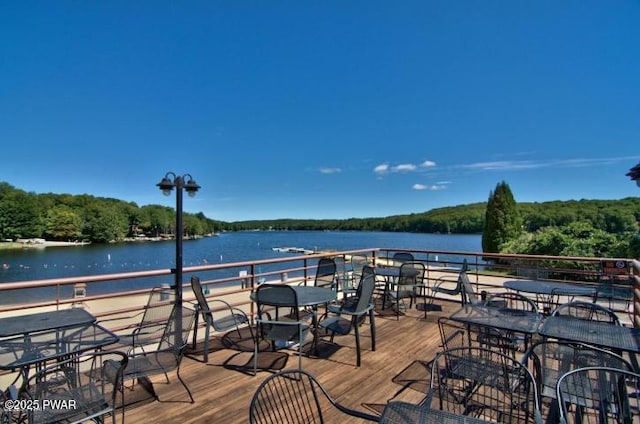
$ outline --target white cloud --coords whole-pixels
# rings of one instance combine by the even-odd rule
[[[447,187],[447,185],[443,184],[426,185],[417,183],[412,186],[413,191],[414,190],[423,191],[423,190],[436,191],[445,190]]]
[[[343,169],[339,168],[334,168],[322,167],[324,168],[320,168],[319,171],[322,174],[332,174],[341,173]]]
[[[425,160],[420,166],[424,168],[428,168],[435,167],[436,165],[436,163],[432,161],[429,160]]]
[[[626,161],[634,157],[611,157],[609,158],[583,158],[567,159],[543,161],[525,160],[497,161],[484,162],[480,162],[464,165],[457,166],[457,168],[461,168],[474,170],[493,171],[513,171],[535,169],[554,167],[556,168],[579,167],[605,165]]]
[[[401,164],[391,168],[392,172],[410,172],[415,171],[416,167],[416,165],[412,164]]]
[[[387,164],[380,164],[374,168],[374,173],[379,174],[386,174],[389,170],[389,165]]]

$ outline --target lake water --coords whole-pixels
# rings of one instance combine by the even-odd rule
[[[475,252],[481,251],[481,235],[454,235],[372,232],[277,231],[223,233],[218,236],[186,241],[183,246],[184,267],[206,264],[215,264],[274,258],[294,255],[273,251],[273,247],[296,247],[312,250],[345,250],[375,248],[399,248]],[[54,247],[38,249],[0,250],[0,283],[137,271],[174,268],[175,264],[175,243],[171,241],[143,242],[65,247]],[[119,290],[128,287],[124,281],[101,291]],[[145,282],[135,282],[141,285]]]

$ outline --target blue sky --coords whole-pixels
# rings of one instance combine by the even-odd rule
[[[502,179],[509,184],[517,201],[613,199],[640,195],[640,189],[624,175],[640,158],[640,1],[565,0],[391,1],[59,1],[1,1],[0,8],[0,137],[2,152],[0,179],[26,191],[97,195],[145,204],[174,205],[174,197],[165,198],[155,186],[167,171],[191,174],[202,187],[196,198],[185,198],[185,210],[227,221],[281,218],[341,218],[387,216],[487,200],[489,193]]]

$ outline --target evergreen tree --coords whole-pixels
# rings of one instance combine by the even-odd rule
[[[521,231],[522,224],[522,220],[518,212],[516,203],[512,193],[507,183],[503,181],[498,183],[494,191],[490,193],[486,209],[485,218],[485,224],[482,239],[482,244],[483,252],[492,253],[498,253],[503,244],[518,237]]]

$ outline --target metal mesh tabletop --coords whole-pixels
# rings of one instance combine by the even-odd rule
[[[30,366],[100,348],[116,342],[118,338],[115,334],[94,323],[71,328],[50,330],[33,334],[3,339],[0,340],[0,370],[14,370]]]
[[[85,310],[80,308],[71,308],[34,314],[13,316],[0,319],[0,337],[7,337],[22,334],[34,333],[59,328],[71,327],[95,322],[96,318],[91,314]]]
[[[586,320],[565,316],[551,316],[546,319],[541,326],[539,332],[542,336],[546,337],[579,342],[622,351],[640,353],[640,330],[613,324],[602,322]]]
[[[389,424],[419,424],[469,424],[484,423],[491,422],[477,418],[463,415],[459,415],[448,411],[433,409],[424,406],[403,402],[396,401],[388,403],[383,412],[380,423]]]
[[[533,334],[537,331],[542,318],[540,314],[533,312],[523,311],[506,308],[501,308],[471,305],[467,305],[462,308],[451,315],[451,319],[459,322],[509,331],[527,334]]]

